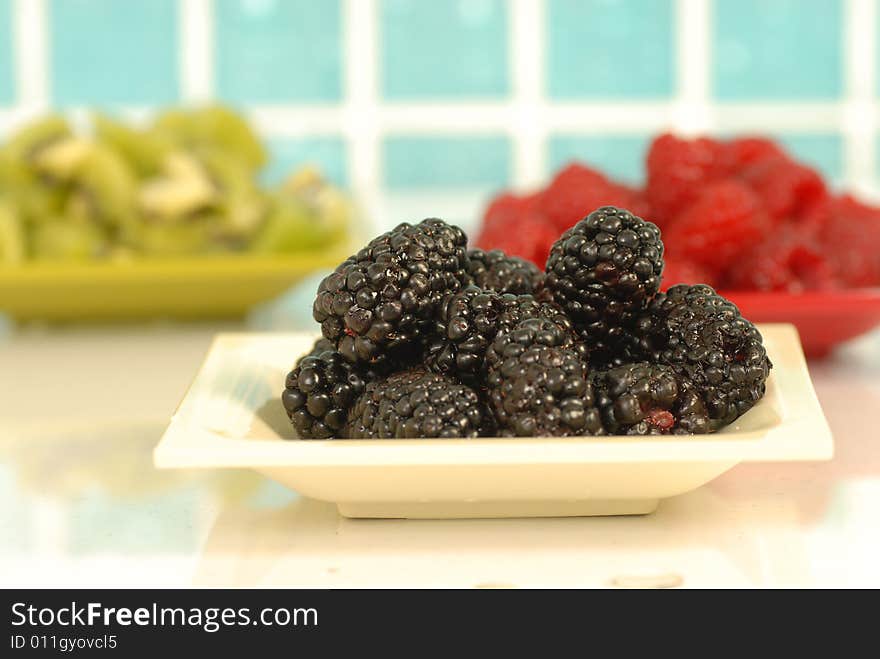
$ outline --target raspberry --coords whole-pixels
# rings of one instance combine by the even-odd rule
[[[540,197],[539,204],[542,213],[558,232],[568,229],[594,209],[603,206],[610,205],[629,208],[634,195],[633,191],[626,187],[613,182],[597,171],[578,163],[572,163],[561,170]]]
[[[757,195],[771,218],[781,219],[792,218],[799,219],[808,215],[813,208],[827,199],[828,193],[825,185],[819,174],[813,169],[783,157],[778,157],[759,161],[743,170],[740,178],[748,184]]]
[[[510,230],[522,217],[530,214],[536,206],[537,194],[521,196],[506,193],[498,196],[492,201],[484,213],[483,224],[483,231],[488,230],[492,232]]]
[[[824,227],[819,230],[820,240],[831,261],[836,274],[847,286],[858,287],[880,285],[880,209],[861,203],[849,195],[833,198],[830,204],[829,217]]]
[[[679,252],[689,260],[713,272],[718,272],[733,264],[741,255],[763,239],[769,228],[766,216],[760,207],[760,201],[747,186],[734,180],[726,180],[711,185],[704,190],[693,204],[670,225],[664,237],[667,244],[674,245]]]
[[[717,178],[718,174],[718,162],[722,146],[716,141],[706,138],[687,140],[668,134],[664,134],[653,141],[647,154],[647,176],[646,195],[654,214],[651,219],[662,228],[685,209],[698,195],[701,187]]]
[[[476,240],[476,246],[485,250],[499,249],[511,256],[515,256],[528,260],[542,268],[546,262],[550,249],[558,234],[549,223],[533,214],[518,217],[508,224],[495,226],[485,225]]]
[[[678,284],[704,284],[715,287],[717,277],[713,272],[690,260],[664,254],[664,268],[662,273],[661,290],[666,290],[671,286]]]
[[[789,225],[783,230],[775,233],[749,253],[735,268],[731,269],[725,282],[726,286],[734,290],[798,291],[831,288],[835,286],[836,278],[831,265],[813,236],[804,234],[798,227]]]
[[[654,215],[651,205],[644,190],[630,187],[624,187],[630,197],[629,206],[625,206],[638,216],[648,218],[652,218]]]
[[[770,139],[755,137],[744,137],[728,141],[723,145],[721,155],[721,167],[725,175],[739,175],[745,168],[762,161],[786,156],[785,152],[774,142]]]

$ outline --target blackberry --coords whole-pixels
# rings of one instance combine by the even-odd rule
[[[609,205],[595,210],[562,235],[551,248],[547,263],[545,284],[555,299],[584,333],[597,353],[612,355],[626,350],[626,337],[621,330],[630,314],[640,311],[658,291],[663,267],[663,247],[658,227],[624,210]]]
[[[438,311],[436,332],[426,343],[425,360],[431,370],[440,373],[455,374],[465,381],[474,382],[482,371],[486,350],[497,332],[499,325],[499,316],[510,302],[513,296],[483,290],[475,286],[468,286],[461,291],[446,298]]]
[[[359,439],[446,438],[473,438],[489,432],[489,416],[474,390],[445,376],[419,368],[397,373],[371,383],[357,400],[351,412],[347,437]]]
[[[372,240],[366,247],[347,259],[320,283],[313,307],[313,317],[321,324],[323,336],[333,342],[339,352],[350,362],[371,362],[387,350],[413,343],[429,329],[437,308],[445,296],[458,291],[466,279],[466,236],[460,229],[433,217],[414,225],[404,223]]]
[[[772,365],[767,356],[760,333],[752,323],[742,317],[737,307],[706,285],[682,285],[674,286],[654,299],[636,325],[635,332],[640,338],[641,346],[652,362],[670,365],[677,374],[691,381],[705,400],[713,429],[729,424],[753,406],[764,394],[766,380]]]
[[[454,374],[468,383],[475,383],[483,378],[487,350],[496,336],[508,332],[523,320],[530,318],[541,318],[553,323],[564,337],[566,347],[577,350],[585,357],[585,349],[567,316],[557,305],[547,302],[541,302],[530,295],[512,295],[483,290],[474,286],[469,286],[458,293],[447,297],[440,308],[436,332],[427,343],[425,360],[430,369],[438,372]]]
[[[281,396],[282,403],[299,437],[303,439],[324,439],[344,436],[348,414],[356,399],[365,389],[366,384],[374,375],[350,363],[335,351],[329,350],[316,354],[310,354],[302,358],[286,377],[285,388]]]
[[[711,428],[706,407],[693,384],[679,375],[669,366],[641,362],[624,365],[593,375],[593,384],[598,408],[601,410],[604,427],[609,434],[639,435],[684,434],[698,434],[710,432]]]
[[[545,274],[533,263],[519,257],[506,255],[500,248],[487,251],[480,249],[470,249],[468,253],[468,275],[473,284],[482,289],[502,293],[538,295],[543,289]]]
[[[578,351],[565,346],[568,340],[564,333],[554,322],[540,318],[530,318],[520,322],[513,330],[498,335],[487,353],[488,372],[487,377],[488,399],[502,436],[570,436],[603,434],[603,428],[587,372],[586,362]]]

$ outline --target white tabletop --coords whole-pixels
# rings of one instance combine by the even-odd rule
[[[663,585],[706,586],[880,586],[880,431],[880,332],[848,345],[829,360],[810,364],[818,394],[836,437],[836,458],[829,463],[742,465],[695,492],[662,502],[657,513],[645,517],[436,521],[349,520],[339,517],[333,505],[305,499],[250,472],[159,472],[152,467],[151,451],[201,361],[215,331],[292,325],[289,318],[263,315],[247,323],[6,329],[0,332],[0,586],[271,585],[306,586],[478,586],[491,587]]]

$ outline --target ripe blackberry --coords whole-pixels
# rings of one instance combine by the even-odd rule
[[[466,279],[466,236],[460,229],[433,217],[414,225],[404,223],[372,240],[366,247],[347,259],[320,283],[312,314],[321,325],[323,335],[334,343],[338,351],[350,362],[371,362],[387,350],[414,342],[428,329],[439,305],[445,296],[458,291]]]
[[[521,322],[511,331],[498,335],[487,353],[488,372],[487,377],[488,399],[502,436],[570,436],[603,434],[600,414],[596,407],[585,361],[577,351],[566,347],[567,338],[555,323],[542,318],[530,318]]]
[[[483,290],[474,286],[469,286],[459,292],[448,297],[441,306],[438,314],[437,331],[427,343],[425,360],[431,370],[443,373],[454,374],[465,382],[473,384],[482,379],[487,350],[496,336],[508,332],[523,320],[530,318],[541,318],[553,323],[565,338],[565,346],[577,350],[585,357],[585,349],[570,321],[561,309],[553,303],[539,301],[530,295],[512,295]]]
[[[637,324],[635,331],[651,361],[671,366],[677,374],[692,382],[705,401],[713,429],[729,424],[753,406],[764,394],[766,380],[772,365],[767,356],[760,333],[751,322],[743,318],[735,305],[718,294],[708,285],[675,285],[655,298]]]
[[[347,437],[355,439],[450,438],[472,438],[489,431],[487,425],[490,419],[476,392],[472,389],[445,376],[418,369],[396,373],[367,385],[365,392],[357,399],[351,412]]]
[[[473,284],[482,289],[501,293],[522,294],[538,294],[542,291],[545,275],[535,264],[519,257],[506,255],[501,249],[486,250],[478,249],[470,249],[468,253],[468,275]]]
[[[344,436],[349,411],[357,398],[364,390],[367,382],[375,376],[350,363],[334,350],[327,350],[317,354],[310,354],[302,358],[287,376],[281,400],[291,422],[301,439],[321,439]]]
[[[608,434],[641,435],[684,434],[698,434],[710,432],[710,424],[706,407],[692,383],[677,374],[671,367],[643,362],[624,365],[597,373],[593,377],[593,384],[597,405],[601,412],[604,426]]]
[[[474,382],[482,370],[486,350],[499,328],[499,316],[512,296],[484,290],[472,285],[446,298],[439,309],[435,334],[426,342],[425,361],[432,371],[456,375],[467,382]]]
[[[560,304],[594,347],[618,353],[618,334],[626,323],[627,315],[640,310],[658,292],[663,266],[663,248],[658,227],[625,210],[610,206],[595,210],[569,230],[554,244],[547,262],[546,285],[556,302]]]

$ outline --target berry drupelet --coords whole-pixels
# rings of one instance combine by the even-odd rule
[[[491,433],[491,419],[474,390],[448,377],[417,368],[393,374],[368,384],[364,392],[356,401],[351,411],[346,436],[353,439],[453,438],[472,438]]]
[[[566,347],[567,338],[554,322],[539,318],[531,318],[521,322],[511,331],[498,335],[487,353],[488,372],[486,381],[489,402],[502,436],[570,436],[603,434],[600,415],[596,407],[585,361],[577,351]]]
[[[663,266],[663,247],[658,227],[624,210],[609,205],[595,210],[562,235],[552,248],[547,263],[545,284],[555,300],[564,309],[594,347],[609,353],[618,352],[616,335],[625,324],[627,315],[641,310],[659,289]]]
[[[488,250],[472,249],[468,251],[468,267],[467,271],[471,282],[479,288],[500,293],[509,293],[517,295],[526,294],[539,295],[543,289],[545,274],[534,263],[515,256],[509,256],[499,249]]]
[[[652,362],[671,366],[677,374],[691,381],[705,401],[713,429],[729,424],[749,409],[765,394],[765,383],[772,365],[767,356],[760,333],[751,322],[743,318],[735,305],[718,294],[708,285],[675,285],[654,298],[635,328],[643,349]]]
[[[366,247],[347,259],[320,283],[313,307],[313,316],[321,325],[323,334],[347,360],[353,363],[369,363],[387,351],[414,342],[431,326],[437,309],[444,297],[458,291],[467,277],[466,235],[459,228],[432,217],[414,225],[404,223],[372,240]]]
[[[693,384],[677,374],[671,367],[642,362],[617,367],[593,374],[593,384],[597,407],[601,410],[603,424],[608,434],[645,435],[676,434],[697,434],[710,432],[710,424],[706,407]]]

